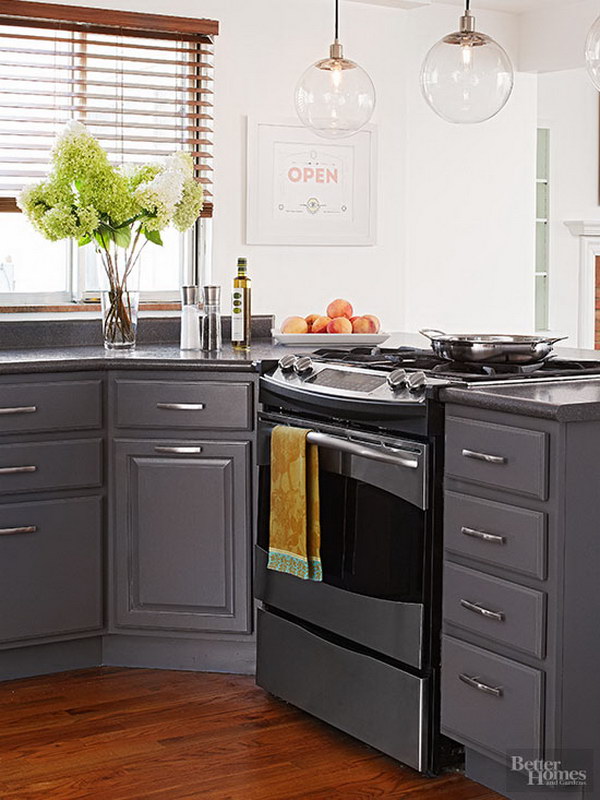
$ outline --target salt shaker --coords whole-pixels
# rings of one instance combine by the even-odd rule
[[[221,303],[221,287],[214,285],[203,286],[204,311],[201,321],[201,346],[203,351],[220,351],[222,347]]]
[[[197,286],[182,286],[181,291],[181,323],[180,346],[180,350],[199,350],[201,345],[200,332],[200,321],[198,304],[199,298],[199,290]]]

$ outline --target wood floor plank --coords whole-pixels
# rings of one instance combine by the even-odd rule
[[[499,796],[455,773],[430,780],[258,689],[251,677],[202,673],[103,668],[0,683],[0,800],[379,800],[503,800]]]

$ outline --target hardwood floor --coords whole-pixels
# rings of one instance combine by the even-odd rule
[[[496,800],[499,796],[455,774],[430,781],[388,758],[262,692],[250,677],[186,672],[103,668],[10,682],[0,684],[0,800],[199,800],[367,800],[381,798],[404,800]]]

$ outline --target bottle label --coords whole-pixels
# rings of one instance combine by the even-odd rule
[[[231,339],[235,342],[244,340],[245,298],[245,293],[243,288],[234,288],[232,292],[232,310]]]

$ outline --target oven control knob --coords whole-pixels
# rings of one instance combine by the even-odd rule
[[[400,389],[404,387],[406,383],[407,377],[407,372],[403,369],[395,369],[389,374],[387,378],[387,382],[390,388],[395,391]]]
[[[303,375],[312,372],[313,366],[312,359],[308,356],[303,356],[296,359],[293,368],[295,372],[299,375]]]
[[[278,364],[280,368],[283,372],[291,371],[294,367],[297,360],[297,356],[290,354],[286,354],[279,360]]]
[[[416,371],[416,372],[408,374],[406,380],[406,385],[410,392],[416,392],[421,390],[426,387],[426,376],[424,372],[420,371]]]

